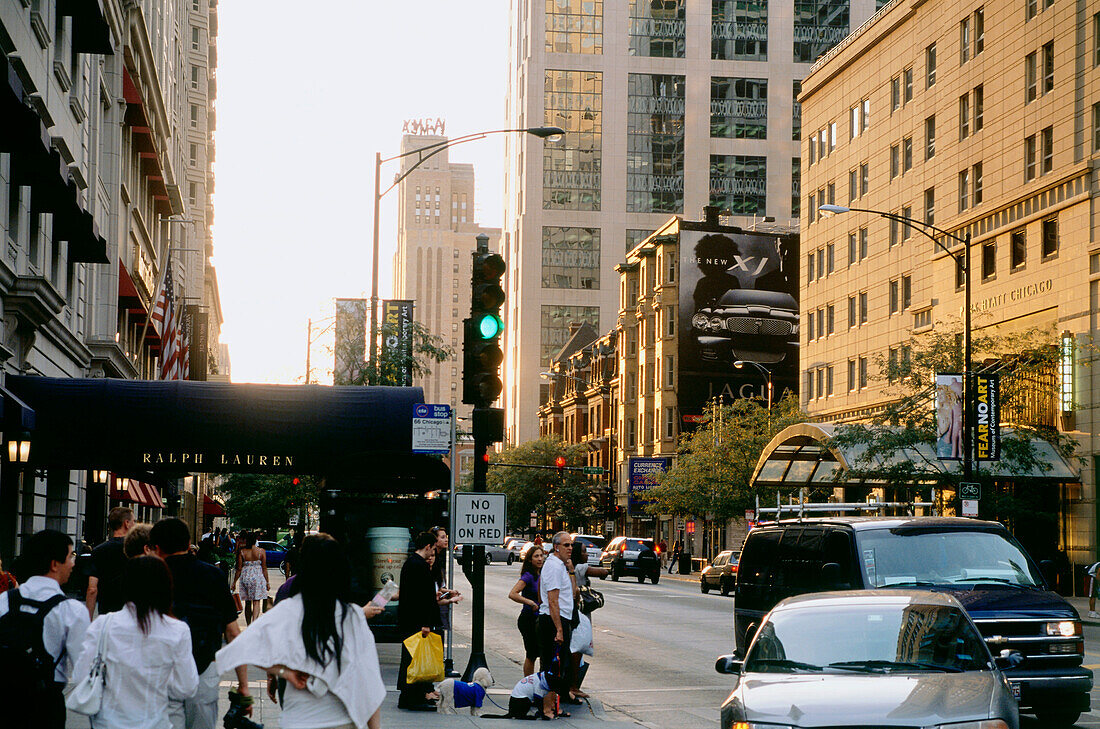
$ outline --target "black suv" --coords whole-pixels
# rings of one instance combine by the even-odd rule
[[[1071,725],[1089,708],[1093,674],[1082,666],[1084,650],[1082,624],[1076,610],[1048,586],[1042,574],[1017,541],[999,523],[957,518],[883,518],[840,517],[781,522],[757,527],[746,536],[738,568],[734,621],[736,651],[742,656],[766,613],[783,598],[805,593],[848,589],[921,588],[951,594],[965,607],[995,656],[1005,649],[1019,652],[1025,658],[1018,666],[1004,670],[1023,711],[1036,714],[1042,726]]]
[[[613,539],[605,548],[600,558],[600,566],[607,568],[613,581],[618,581],[620,577],[630,575],[637,576],[638,582],[642,584],[647,577],[655,584],[659,581],[661,571],[660,561],[655,552],[652,540],[623,537],[619,536]]]

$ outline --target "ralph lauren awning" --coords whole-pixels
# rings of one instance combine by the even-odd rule
[[[417,472],[427,480],[439,477],[434,467],[417,470],[420,457],[411,455],[412,407],[423,400],[421,388],[259,385],[182,381],[147,381],[104,379],[69,379],[8,376],[6,386],[35,411],[36,425],[32,433],[31,466],[110,470],[122,473],[252,472],[311,473],[373,482]],[[425,491],[445,487],[433,482]]]

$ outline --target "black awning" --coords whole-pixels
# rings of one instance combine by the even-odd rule
[[[71,44],[73,52],[94,54],[113,55],[110,28],[101,5],[101,0],[57,0],[57,11],[59,15],[72,17],[73,23],[72,40]]]
[[[2,406],[2,413],[0,413],[0,426],[5,431],[32,431],[36,426],[35,412],[19,398],[7,390],[0,388],[0,406]]]
[[[6,386],[36,412],[36,426],[32,432],[31,465],[38,468],[106,469],[119,472],[262,472],[332,474],[372,481],[372,465],[411,458],[412,407],[423,400],[421,388],[296,386],[177,381],[150,381],[103,379],[72,379],[8,376]]]

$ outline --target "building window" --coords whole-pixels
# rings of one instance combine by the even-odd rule
[[[858,196],[858,170],[853,169],[849,171],[848,182],[849,191],[848,192],[848,201],[851,202],[855,200]]]
[[[829,243],[826,247],[826,272],[829,274],[833,273],[835,269],[835,247],[833,243]]]
[[[859,122],[859,106],[857,105],[849,108],[849,117],[850,139],[854,139],[858,137],[860,133]]]
[[[816,267],[815,263],[816,257],[816,252],[811,252],[807,255],[808,269],[808,282],[813,283],[816,279]]]
[[[626,229],[626,252],[630,251],[652,234],[655,231],[646,229]]]
[[[912,137],[907,137],[902,140],[902,165],[903,173],[912,169],[913,163],[913,152]]]
[[[900,283],[899,279],[891,279],[889,282],[889,314],[892,315],[898,313],[900,304]]]
[[[914,328],[918,329],[932,325],[931,309],[928,309],[914,314]]]
[[[862,163],[860,166],[860,196],[867,194],[869,190],[869,163]]]
[[[675,437],[676,420],[675,419],[675,412],[674,408],[669,407],[665,409],[665,439],[671,439]]]
[[[833,366],[827,366],[825,369],[825,396],[832,396],[834,393],[834,388],[833,383],[834,375],[833,377],[834,370]]]
[[[1093,104],[1092,111],[1093,123],[1094,151],[1100,151],[1100,102]]]
[[[868,256],[869,240],[868,227],[861,227],[859,230],[859,260],[862,261]]]
[[[1042,49],[1043,63],[1043,93],[1045,94],[1053,90],[1054,84],[1054,55],[1053,40],[1043,45]]]
[[[899,221],[893,218],[889,218],[889,247],[899,244],[898,233]]]
[[[1041,174],[1046,174],[1052,171],[1053,167],[1053,126],[1048,126],[1043,129],[1041,133],[1042,149],[1042,159]]]
[[[814,312],[810,312],[807,321],[807,341],[813,342],[817,338],[815,332],[815,319]]]
[[[970,55],[971,27],[971,19],[968,17],[960,21],[959,29],[960,47],[960,65],[964,64],[969,61]]]
[[[1037,54],[1033,52],[1025,56],[1025,101],[1030,102],[1036,99],[1038,94],[1038,81]]]
[[[848,385],[848,392],[854,392],[857,388],[856,360],[850,358],[847,363],[847,371],[848,375],[847,379]]]
[[[1049,218],[1042,221],[1042,256],[1044,260],[1057,254],[1059,247],[1058,226],[1058,222],[1057,218]]]
[[[629,6],[629,51],[632,56],[646,57],[683,58],[685,53],[686,11],[685,0],[631,0]]]
[[[906,310],[911,306],[912,300],[912,283],[911,276],[906,275],[901,278],[902,298],[901,305],[902,310]]]
[[[768,0],[712,0],[711,47],[711,57],[716,60],[732,60],[767,61],[768,41]]]
[[[1037,160],[1036,135],[1030,135],[1025,138],[1024,143],[1025,175],[1025,181],[1029,181],[1033,179],[1037,176]]]
[[[854,328],[857,324],[857,304],[856,297],[852,296],[848,296],[848,329]]]
[[[909,67],[903,70],[902,78],[903,94],[903,102],[907,103],[913,100],[913,67]]]
[[[602,54],[602,46],[603,0],[587,0],[583,2],[562,2],[546,3],[545,51],[551,53]]]
[[[1026,19],[1029,20],[1037,15],[1038,9],[1038,0],[1026,0]]]
[[[600,207],[602,126],[602,73],[587,71],[546,70],[545,74],[544,91],[545,124],[561,127],[565,132],[561,139],[553,142],[546,140],[543,144],[543,209],[551,209],[599,211]]]
[[[199,51],[201,46],[201,33],[200,29],[196,27],[191,27],[191,47],[193,51]]]
[[[801,105],[798,99],[801,92],[801,81],[795,80],[792,85],[793,98],[792,103],[792,141],[801,141]]]
[[[902,223],[901,228],[901,238],[903,242],[907,240],[911,237],[912,227],[909,223]],[[912,219],[912,210],[911,206],[903,206],[901,214],[903,218]]]
[[[826,333],[831,336],[835,331],[835,307],[830,303],[826,308]]]
[[[1100,66],[1100,13],[1098,13],[1093,16],[1093,62],[1094,66]]]
[[[959,137],[961,141],[967,138],[970,132],[970,118],[969,93],[959,96]]]
[[[864,131],[868,130],[870,126],[870,99],[863,99],[861,102],[861,130]]]
[[[799,63],[812,63],[849,34],[849,0],[794,0],[794,62]]]
[[[635,418],[627,418],[627,446],[630,448],[634,448],[636,444],[636,422]]]
[[[934,43],[926,47],[925,53],[926,73],[926,88],[931,88],[936,82],[936,44]]]
[[[868,296],[867,292],[860,292],[858,296],[859,304],[859,323],[860,325],[868,323]]]
[[[996,244],[995,240],[984,243],[982,247],[982,280],[986,281],[996,276]]]
[[[934,157],[935,153],[935,116],[933,115],[925,119],[924,129],[926,142],[925,147],[925,159],[928,160]]]
[[[972,182],[973,186],[972,199],[972,205],[975,206],[981,203],[983,198],[982,163],[980,162],[973,165],[972,170]]]
[[[890,146],[890,179],[892,180],[898,176],[900,172],[900,146],[896,144]]]
[[[682,211],[684,189],[685,77],[681,75],[628,74],[627,155],[627,212],[677,213]]]
[[[801,200],[800,183],[800,158],[792,158],[791,216],[795,218],[800,216],[800,204]]]
[[[665,386],[670,388],[675,386],[674,363],[674,355],[665,355]]]
[[[191,104],[190,107],[190,127],[194,129],[198,129],[199,108],[197,105]]]
[[[935,193],[934,188],[929,188],[924,191],[924,221],[930,225],[934,225],[935,221]]]
[[[960,213],[968,209],[969,205],[970,177],[970,171],[965,169],[958,173],[958,209]]]
[[[868,383],[868,359],[862,356],[858,358],[859,375],[858,373],[859,381],[859,388],[862,389],[867,387]]]
[[[767,79],[712,77],[711,82],[711,137],[746,139],[765,139],[767,135]]]
[[[190,67],[191,79],[191,88],[194,90],[198,90],[201,77],[200,71],[199,67],[193,65]]]
[[[541,365],[548,366],[551,358],[564,346],[569,337],[570,323],[587,323],[599,331],[599,306],[541,305],[540,345]]]
[[[848,266],[852,265],[858,261],[857,244],[857,240],[856,233],[850,233],[848,236]]]
[[[721,209],[727,209],[736,215],[764,215],[766,210],[767,168],[767,156],[721,155],[710,155],[710,204]]]
[[[973,17],[974,25],[973,31],[974,39],[974,55],[975,57],[982,53],[984,49],[984,7],[981,7],[974,11]]]
[[[600,289],[600,232],[599,228],[555,227],[544,226],[543,230],[542,249],[542,288],[585,289],[596,290]]]
[[[975,133],[981,130],[984,125],[984,85],[979,85],[973,89],[973,109],[974,113],[973,122],[973,129]]]
[[[955,285],[956,291],[962,290],[965,286],[967,276],[967,272],[964,263],[963,256],[955,257]]]
[[[901,105],[900,77],[893,77],[890,82],[891,112],[898,110]]]
[[[1010,237],[1010,270],[1014,271],[1020,269],[1026,264],[1027,254],[1026,230],[1022,228],[1011,232]]]

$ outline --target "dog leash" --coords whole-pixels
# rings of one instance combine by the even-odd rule
[[[498,708],[503,710],[507,713],[508,709],[496,703],[486,691],[485,697],[488,701]]]

